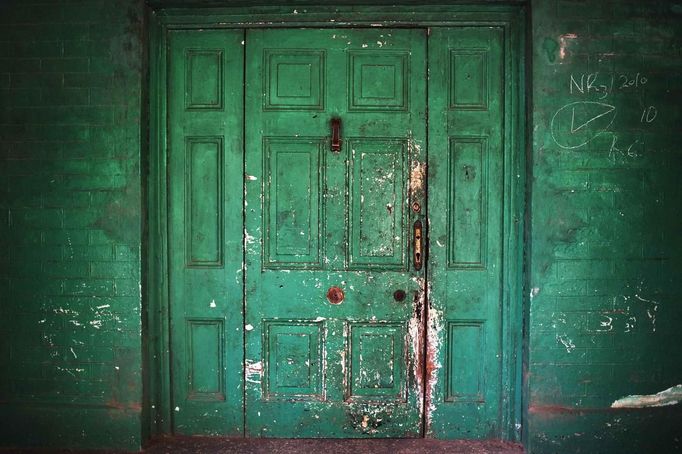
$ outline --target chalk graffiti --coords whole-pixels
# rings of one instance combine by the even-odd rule
[[[570,95],[589,96],[595,100],[582,100],[569,103],[559,108],[552,117],[550,125],[551,138],[559,147],[570,150],[580,148],[602,134],[611,134],[611,141],[608,151],[609,157],[614,161],[618,158],[638,158],[644,150],[644,142],[639,139],[627,138],[622,141],[619,134],[610,130],[613,124],[619,109],[613,104],[603,101],[615,92],[632,92],[643,88],[650,80],[641,73],[622,73],[604,74],[597,72],[570,74],[568,81],[568,91]],[[627,129],[641,131],[641,127],[653,123],[660,114],[655,105],[644,105],[639,118],[640,128],[631,126]],[[627,118],[620,123],[630,124]]]
[[[550,127],[552,137],[556,144],[565,149],[574,149],[585,145],[610,127],[616,116],[616,107],[605,103],[593,101],[576,101],[562,107],[553,115]]]
[[[639,89],[648,83],[648,78],[639,73],[633,74],[614,74],[603,76],[598,72],[582,73],[577,75],[571,74],[569,80],[569,92],[571,95],[576,94],[584,95],[585,94],[598,94],[600,99],[604,99],[616,90],[623,91],[630,91],[634,89]]]

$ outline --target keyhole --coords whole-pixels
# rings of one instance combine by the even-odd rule
[[[475,178],[475,169],[472,167],[467,165],[463,167],[465,180],[471,180]]]

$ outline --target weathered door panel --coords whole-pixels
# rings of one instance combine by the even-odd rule
[[[422,426],[422,369],[419,361],[424,273],[411,266],[411,225],[425,213],[411,210],[412,201],[425,206],[421,171],[425,159],[426,123],[426,43],[424,30],[375,30],[326,29],[322,30],[254,30],[247,32],[246,163],[246,432],[250,436],[309,437],[419,437]],[[341,150],[331,152],[330,119],[341,119]]]
[[[175,433],[188,434],[232,435],[241,433],[243,425],[243,348],[242,271],[243,141],[242,137],[243,63],[243,31],[170,31],[169,44],[168,127],[169,255],[171,354],[173,429]]]
[[[427,435],[443,438],[500,438],[502,335],[502,250],[504,185],[503,102],[503,33],[500,27],[463,27],[459,28],[434,28],[429,38],[429,136],[428,179],[430,231],[428,339]]]

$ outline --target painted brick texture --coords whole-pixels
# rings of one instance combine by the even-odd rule
[[[0,2],[0,293],[0,439],[3,445],[29,445],[136,448],[140,445],[141,377],[141,185],[140,178],[142,66],[142,2],[132,0],[108,1],[25,0]]]
[[[682,286],[681,185],[679,173],[682,168],[681,112],[678,100],[682,99],[681,79],[682,3],[580,0],[533,1],[533,114],[530,303],[527,440],[530,452],[650,452],[680,449],[679,432],[671,421],[680,420],[680,409],[614,410],[609,407],[614,400],[632,394],[653,394],[682,382],[679,351],[682,340]]]

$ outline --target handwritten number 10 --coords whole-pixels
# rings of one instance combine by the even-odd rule
[[[644,109],[641,116],[640,122],[642,123],[646,122],[647,123],[652,123],[655,119],[657,116],[657,109],[653,106],[649,106],[649,107]]]

